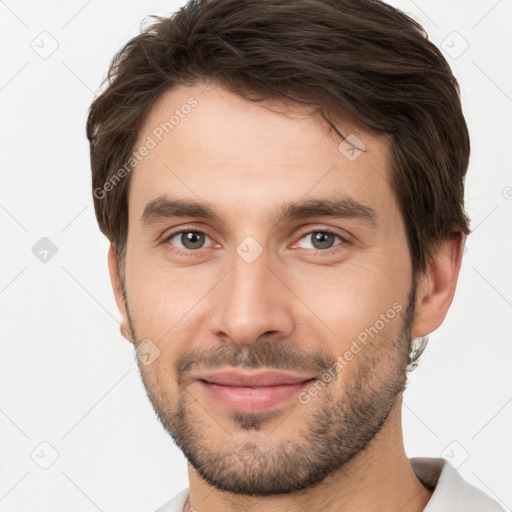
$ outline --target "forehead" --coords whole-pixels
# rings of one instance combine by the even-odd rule
[[[152,108],[139,134],[134,150],[144,154],[131,173],[128,197],[130,213],[141,213],[148,202],[164,195],[214,202],[240,216],[254,215],[254,208],[263,209],[308,197],[314,198],[341,195],[350,197],[369,205],[376,210],[388,208],[393,201],[393,195],[389,182],[389,140],[385,136],[370,134],[346,123],[338,123],[339,131],[348,138],[345,142],[317,115],[311,115],[311,110],[298,105],[291,106],[278,102],[250,102],[215,85],[200,85],[192,87],[178,87],[163,94]]]

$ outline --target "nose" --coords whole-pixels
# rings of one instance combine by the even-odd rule
[[[253,261],[247,261],[236,252],[233,257],[231,269],[228,273],[215,288],[215,294],[212,298],[215,304],[213,313],[210,318],[210,327],[212,334],[221,339],[232,341],[240,345],[246,345],[253,344],[264,335],[279,338],[289,337],[293,331],[294,325],[294,320],[292,312],[294,295],[286,285],[286,276],[281,275],[275,264],[271,269],[271,260],[265,250]]]

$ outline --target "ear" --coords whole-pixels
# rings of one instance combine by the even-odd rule
[[[465,235],[461,233],[442,241],[438,247],[425,275],[420,280],[417,290],[415,318],[412,329],[412,336],[416,338],[427,336],[442,324],[453,299],[460,270],[465,239]]]
[[[113,290],[118,309],[121,315],[120,332],[124,338],[133,343],[132,331],[128,319],[126,303],[123,292],[123,289],[119,273],[116,254],[116,250],[113,244],[111,242],[108,254],[108,264],[110,277]]]

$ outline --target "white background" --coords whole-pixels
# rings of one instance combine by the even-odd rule
[[[87,110],[115,52],[138,31],[140,22],[147,14],[168,14],[184,3],[180,1],[163,2],[76,0],[66,2],[7,0],[0,2],[0,31],[2,58],[0,79],[1,167],[0,206],[1,237],[0,296],[1,327],[0,388],[0,511],[153,511],[188,485],[185,458],[161,427],[144,392],[130,344],[119,335],[118,316],[107,273],[107,243],[98,230],[93,212],[85,122]],[[443,326],[432,335],[421,365],[412,375],[405,395],[404,426],[408,456],[452,457],[463,477],[498,500],[508,511],[512,506],[512,371],[512,229],[512,143],[512,0],[449,1],[402,0],[390,2],[421,22],[434,43],[453,54],[444,53],[462,87],[463,105],[471,133],[472,153],[467,182],[467,205],[474,233],[470,236],[453,305]],[[31,251],[41,237],[48,237],[59,251],[44,264]],[[59,43],[55,52],[45,60],[31,47],[48,48]],[[60,455],[47,470],[39,467],[52,461],[53,449]]]

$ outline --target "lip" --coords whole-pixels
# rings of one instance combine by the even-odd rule
[[[223,370],[211,372],[197,373],[193,377],[204,392],[222,406],[242,412],[257,413],[276,406],[287,401],[296,396],[304,388],[311,384],[315,377],[308,375],[299,375],[286,372],[268,370],[248,373],[235,370]]]
[[[238,370],[218,370],[218,371],[198,373],[192,376],[193,378],[206,381],[210,383],[227,386],[248,387],[255,387],[285,385],[298,384],[311,379],[315,376],[294,374],[293,373],[274,370],[267,370],[255,372],[242,372]]]

